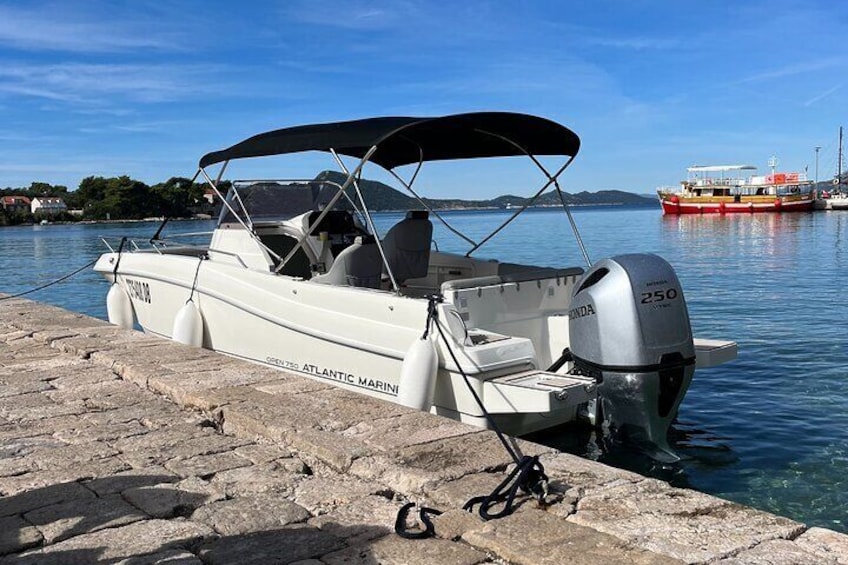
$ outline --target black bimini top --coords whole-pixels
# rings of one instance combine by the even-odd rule
[[[425,161],[524,155],[555,155],[576,156],[581,142],[577,135],[567,128],[547,119],[523,114],[500,112],[480,112],[427,118],[401,117],[383,117],[341,122],[300,126],[276,130],[256,135],[226,149],[205,154],[199,162],[200,167],[235,159],[293,153],[313,150],[324,151],[334,150],[340,154],[360,158],[364,157],[373,145],[379,147],[369,160],[387,169]]]

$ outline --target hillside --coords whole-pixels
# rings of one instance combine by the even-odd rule
[[[417,207],[415,199],[381,182],[362,179],[360,185],[369,207],[373,210],[403,210]],[[620,190],[603,190],[596,192],[582,191],[574,194],[563,191],[563,196],[566,203],[573,206],[594,205],[655,205],[655,200]],[[441,210],[455,209],[520,207],[527,202],[528,198],[512,195],[503,195],[492,199],[484,200],[444,199],[423,199],[431,208]],[[555,191],[544,193],[533,206],[544,207],[561,205],[559,198]],[[317,176],[315,180],[329,180],[342,185],[346,177],[341,173],[334,171],[324,171]]]

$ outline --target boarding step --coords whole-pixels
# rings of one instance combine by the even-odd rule
[[[577,406],[595,398],[597,394],[596,384],[593,378],[574,375],[564,375],[538,370],[531,370],[492,379],[485,382],[483,386],[483,398],[485,406],[490,413],[545,413]]]
[[[730,341],[693,338],[696,356],[696,368],[703,368],[712,367],[736,359],[738,350],[736,342]]]

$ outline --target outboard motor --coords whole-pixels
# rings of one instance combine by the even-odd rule
[[[678,460],[667,444],[667,432],[692,379],[695,366],[695,353],[688,314],[680,284],[674,270],[664,259],[652,254],[627,254],[598,261],[584,276],[573,294],[569,312],[570,347],[576,369],[598,379],[598,401],[602,419],[597,422],[607,424],[612,432],[633,441],[655,446],[655,458]]]

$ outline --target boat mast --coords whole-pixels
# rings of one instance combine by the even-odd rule
[[[842,145],[843,137],[843,129],[841,125],[839,129],[838,158],[837,188],[841,193],[842,175],[843,143]]]

